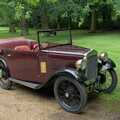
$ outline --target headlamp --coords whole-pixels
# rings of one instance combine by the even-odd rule
[[[100,59],[104,61],[108,60],[108,54],[106,52],[102,52],[99,56]]]
[[[87,66],[87,59],[85,57],[84,59],[78,60],[75,65],[78,71],[80,68],[81,70],[85,70],[85,69]]]

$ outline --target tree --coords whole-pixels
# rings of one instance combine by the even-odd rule
[[[67,14],[69,10],[71,12],[72,22],[76,23],[80,25],[83,23],[86,16],[89,16],[90,26],[90,31],[92,32],[96,32],[97,28],[97,24],[99,24],[99,20],[101,23],[101,19],[103,21],[101,24],[103,28],[109,28],[110,25],[111,27],[112,22],[113,12],[116,8],[116,15],[119,16],[120,16],[120,0],[27,0],[28,2],[34,6],[38,6],[37,4],[39,4],[39,8],[40,8],[39,10],[41,14],[40,13],[41,23],[43,28],[48,28],[48,21],[50,21],[53,23],[57,23],[58,29],[60,26],[60,20],[65,19],[67,18]],[[62,22],[64,25],[63,21]],[[114,5],[114,9],[113,7]],[[88,24],[87,22],[86,24]]]
[[[90,13],[91,19],[90,31],[92,32],[96,32],[96,28],[97,18],[97,14],[99,7],[99,6],[101,2],[101,0],[88,0],[87,3],[88,13]]]
[[[120,17],[120,0],[113,0],[114,8],[116,12],[116,16]]]
[[[16,32],[15,25],[15,21],[16,23],[15,18],[15,8],[14,10],[15,6],[15,1],[11,0],[10,1],[6,0],[5,0],[1,2],[0,3],[0,15],[2,16],[0,16],[5,22],[9,27],[9,32]]]
[[[106,29],[110,29],[111,28],[112,20],[113,6],[113,2],[112,1],[104,0],[103,1],[100,6],[100,11],[102,16],[103,24],[103,28]]]
[[[54,16],[50,18],[55,19],[56,19],[57,25],[59,29],[60,25],[59,24],[61,19],[67,19],[67,23],[69,20],[70,15],[72,19],[72,23],[75,22],[73,23],[77,23],[77,27],[81,21],[81,18],[83,18],[82,10],[83,6],[82,8],[82,3],[78,0],[59,0],[55,2],[54,5],[54,6],[50,13],[54,14],[51,16]],[[66,26],[66,27],[68,26],[68,22]]]
[[[21,33],[21,35],[25,35],[29,34],[29,30],[28,27],[29,29],[28,24],[28,20],[30,19],[31,15],[31,9],[29,5],[30,4],[26,4],[28,3],[24,0],[25,1],[19,1],[17,2],[15,10],[16,10],[16,14],[15,15],[17,20],[20,21]]]
[[[60,27],[60,21],[64,19],[67,19],[68,17],[67,13],[69,12],[67,11],[71,11],[71,13],[72,21],[75,22],[79,23],[82,17],[80,16],[82,15],[81,12],[82,11],[81,2],[78,0],[40,0],[38,6],[37,4],[37,9],[35,11],[36,15],[38,13],[40,14],[36,16],[39,16],[39,19],[41,19],[41,24],[42,28],[47,28],[50,26],[48,25],[54,24],[52,25],[56,27],[56,24],[59,29]]]
[[[36,7],[40,8],[38,9],[39,11],[39,13],[41,17],[40,16],[41,23],[41,27],[44,29],[48,29],[48,25],[49,27],[48,23],[49,24],[48,20],[49,22],[49,17],[50,13],[49,15],[50,9],[48,9],[52,6],[50,6],[52,2],[53,4],[54,3],[58,0],[27,0],[27,3],[35,7]],[[53,6],[54,8],[54,5],[52,4]]]
[[[113,0],[113,2],[114,6],[117,11],[120,11],[120,0]]]
[[[87,3],[87,5],[86,5],[88,9],[87,8],[87,13],[90,13],[91,18],[90,22],[91,21],[90,27],[90,31],[92,32],[96,32],[98,20],[101,16],[103,20],[103,25],[104,23],[103,27],[109,27],[109,26],[111,23],[112,19],[113,5],[113,0],[88,0]]]

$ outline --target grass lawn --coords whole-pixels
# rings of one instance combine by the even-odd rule
[[[120,79],[120,32],[113,32],[99,33],[95,33],[95,34],[82,31],[74,31],[73,34],[73,41],[75,45],[86,47],[95,49],[99,52],[106,51],[108,52],[110,57],[115,61],[117,65],[117,70],[116,68],[119,77]],[[120,83],[119,83],[117,88],[113,94],[109,95],[104,95],[104,94],[100,97],[104,102],[107,106],[111,108],[113,104],[118,102],[119,104],[120,98]],[[1,27],[0,30],[0,39],[4,38],[15,37],[19,37],[19,30],[16,34],[12,34],[8,33],[8,29],[7,27],[5,28]],[[51,37],[50,40],[52,41],[57,40],[57,42],[63,42],[66,38],[66,31],[55,37]],[[31,31],[29,36],[25,36],[28,38],[32,39],[36,39],[36,32],[32,30]],[[45,37],[44,39],[46,39]]]

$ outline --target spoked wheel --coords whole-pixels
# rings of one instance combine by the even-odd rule
[[[62,108],[69,112],[78,113],[82,112],[82,111],[84,108],[86,104],[87,100],[87,94],[83,85],[79,85],[81,84],[77,81],[70,77],[67,77],[63,76],[65,77],[60,77],[56,80],[54,88],[54,91],[56,99]]]
[[[101,75],[100,88],[102,92],[106,93],[110,93],[113,92],[117,85],[117,80],[118,82],[117,77],[117,75],[115,71],[116,70],[110,69],[112,70],[108,70],[104,72],[106,73],[102,74]]]
[[[9,90],[12,88],[12,83],[9,79],[9,75],[8,70],[4,67],[3,63],[0,67],[0,87],[4,89]]]

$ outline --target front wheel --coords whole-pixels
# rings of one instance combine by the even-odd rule
[[[100,74],[101,79],[100,82],[100,90],[105,93],[112,93],[115,89],[117,85],[117,80],[118,82],[116,71],[113,69],[112,69],[105,71],[105,73],[104,74]]]
[[[62,76],[58,78],[55,83],[54,87],[54,91],[56,99],[59,104],[62,108],[68,112],[77,113],[83,112],[82,111],[84,108],[87,102],[87,94],[84,86],[79,83],[78,81],[73,78],[69,76]]]

